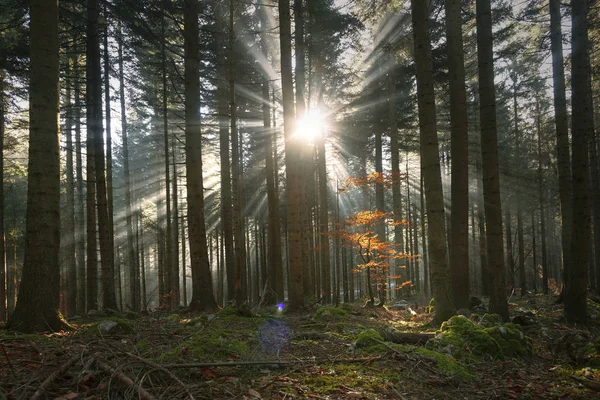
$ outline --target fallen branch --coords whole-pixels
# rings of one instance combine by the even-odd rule
[[[583,378],[571,375],[570,378],[576,381],[581,384],[588,389],[598,392],[600,392],[600,382],[598,382]]]
[[[191,400],[196,400],[192,394],[184,383],[171,372],[162,366],[147,360],[143,358],[130,353],[125,353],[129,356],[165,373],[172,379],[176,382],[183,387],[186,392]]]
[[[137,392],[141,400],[155,400],[155,397],[148,392],[144,389],[137,383],[130,378],[122,372],[117,371],[116,369],[109,365],[105,362],[97,358],[95,358],[97,366],[105,372],[113,376],[125,385],[130,387]]]
[[[414,358],[405,352],[400,351],[394,348],[385,342],[376,339],[372,339],[375,341],[383,345],[399,356],[405,360],[410,361],[414,361],[416,357],[416,359],[422,361],[429,360],[427,358],[417,354],[414,355]],[[422,363],[426,366],[429,371],[429,372],[436,373],[437,371],[427,363],[426,362]]]
[[[62,375],[68,370],[80,359],[80,354],[74,356],[69,359],[56,370],[45,379],[40,385],[36,392],[32,395],[31,400],[35,400],[39,399],[44,395],[46,390],[53,384],[56,379]]]

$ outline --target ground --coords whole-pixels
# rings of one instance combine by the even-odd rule
[[[69,320],[76,331],[37,335],[24,335],[0,329],[0,399],[295,399],[591,399],[599,397],[600,369],[600,313],[597,303],[590,301],[590,323],[585,326],[572,326],[561,320],[562,306],[554,305],[555,297],[532,296],[511,300],[511,314],[514,324],[501,324],[480,306],[467,316],[456,317],[439,329],[429,326],[433,315],[425,313],[426,299],[409,298],[398,307],[382,308],[364,308],[357,304],[340,307],[315,307],[303,313],[289,313],[275,309],[253,310],[253,316],[240,316],[235,309],[227,308],[213,314],[191,314],[181,310],[177,314],[157,311],[145,315],[129,313],[120,318],[96,316]],[[409,333],[429,333],[433,340],[415,345],[388,342],[392,330],[397,338]]]

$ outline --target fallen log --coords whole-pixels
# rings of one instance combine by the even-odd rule
[[[32,395],[31,400],[36,400],[41,398],[54,382],[57,379],[65,373],[80,359],[81,355],[77,355],[70,358],[44,380],[34,394]]]
[[[581,384],[585,387],[591,390],[598,392],[600,392],[600,382],[598,382],[583,378],[571,375],[570,378],[576,381]]]

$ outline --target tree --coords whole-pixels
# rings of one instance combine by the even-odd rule
[[[87,119],[88,130],[93,136],[96,201],[100,250],[102,286],[102,304],[104,308],[116,310],[117,306],[115,290],[114,267],[114,252],[112,238],[107,189],[105,170],[105,162],[104,141],[102,125],[102,99],[100,57],[98,20],[99,16],[98,0],[87,0],[87,31],[86,64]]]
[[[563,268],[571,264],[570,255],[572,223],[572,188],[568,128],[568,114],[567,110],[562,39],[560,0],[549,0],[550,19],[551,29],[550,33],[552,57],[554,112],[556,132],[557,165],[559,180],[559,190],[562,228],[561,233]],[[542,289],[545,294],[549,291],[545,282]]]
[[[59,312],[60,193],[59,128],[58,124],[59,108],[59,52],[58,29],[58,0],[38,0],[31,3],[30,60],[30,124],[26,240],[26,247],[23,273],[16,307],[8,322],[8,328],[28,333],[52,330],[56,331],[67,327]]]
[[[431,47],[429,35],[429,11],[427,3],[419,0],[411,0],[413,33],[415,48],[415,59],[419,116],[421,163],[421,172],[424,178],[425,198],[429,230],[428,241],[432,291],[436,306],[434,320],[438,325],[455,314],[455,308],[450,287],[446,284],[450,281],[450,273],[447,261],[446,230],[437,133],[436,110],[432,69]]]
[[[452,279],[453,296],[455,304],[458,309],[469,308],[469,265],[468,242],[468,199],[469,195],[468,182],[468,124],[462,32],[461,0],[445,0],[446,20],[446,33],[448,44],[448,61],[450,93],[451,143],[452,162],[451,181],[451,218],[450,237],[451,257],[450,264]]]
[[[184,25],[185,99],[186,170],[187,182],[188,222],[192,277],[192,296],[190,307],[195,310],[215,311],[217,305],[213,294],[212,281],[209,262],[204,212],[204,190],[202,176],[202,137],[200,121],[199,35],[198,12],[198,0],[185,0]]]
[[[590,254],[590,233],[589,164],[588,141],[593,132],[591,81],[588,51],[589,46],[587,17],[588,11],[588,0],[573,0],[572,5],[572,102],[573,106],[572,131],[572,181],[573,205],[571,243],[569,264],[565,266],[565,318],[571,322],[585,323],[587,316],[587,288],[588,280],[587,273]]]
[[[500,315],[504,320],[508,320],[508,306],[505,291],[506,286],[504,268],[502,214],[500,195],[499,171],[495,89],[494,78],[492,17],[490,0],[476,0],[477,48],[479,85],[481,144],[484,207],[486,222],[487,267],[489,276],[490,311]]]
[[[288,291],[289,310],[298,310],[304,306],[303,272],[302,257],[303,252],[302,239],[302,229],[301,188],[302,184],[301,163],[298,146],[293,136],[295,131],[295,119],[292,68],[290,6],[289,0],[279,0],[280,36],[281,58],[281,71],[284,123],[287,188],[287,216],[289,259]]]

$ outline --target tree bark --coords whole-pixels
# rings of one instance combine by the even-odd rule
[[[587,272],[590,255],[590,228],[589,163],[588,142],[590,135],[594,134],[592,117],[593,113],[591,91],[590,72],[588,54],[589,45],[588,40],[588,26],[587,19],[588,7],[587,0],[572,0],[572,110],[574,118],[572,118],[572,181],[573,205],[570,263],[565,266],[565,318],[570,322],[584,323],[587,318],[587,285],[588,281]]]
[[[202,141],[200,111],[199,43],[198,0],[185,0],[184,7],[184,16],[185,112],[186,164],[188,215],[188,222],[192,278],[192,297],[190,307],[195,310],[214,311],[217,306],[213,293],[211,273],[208,261],[208,251],[204,212],[204,193],[202,171]]]
[[[30,80],[29,99],[30,124],[27,209],[26,216],[25,256],[23,270],[16,307],[8,322],[8,328],[28,333],[51,330],[57,331],[66,327],[59,312],[60,253],[60,164],[59,141],[59,69],[58,0],[32,1],[30,12]]]
[[[292,69],[290,6],[289,0],[279,0],[280,37],[281,57],[282,92],[284,123],[288,207],[287,217],[289,261],[288,287],[289,309],[293,311],[301,309],[304,305],[303,271],[302,260],[302,221],[301,196],[302,178],[298,144],[293,137],[295,130],[295,118]]]
[[[447,260],[446,233],[443,192],[442,186],[437,133],[436,110],[432,68],[431,47],[429,35],[429,11],[427,3],[419,0],[411,0],[413,33],[415,46],[415,62],[417,73],[417,89],[419,116],[421,160],[421,170],[424,177],[424,183],[428,223],[429,229],[428,242],[430,261],[432,293],[435,299],[435,323],[440,324],[455,314],[455,309],[451,290],[448,284],[450,280],[450,273]]]
[[[4,166],[4,146],[5,124],[5,107],[6,102],[4,92],[5,79],[4,76],[3,66],[0,64],[0,172],[0,199],[0,322],[5,322],[7,318],[7,299],[7,280],[6,247],[4,227],[4,180],[3,176]]]
[[[557,165],[559,180],[559,192],[562,228],[561,235],[563,268],[570,263],[570,255],[572,223],[572,214],[573,208],[571,172],[568,129],[568,115],[566,97],[561,20],[560,0],[549,0],[550,18],[551,29],[550,33],[552,57],[553,84],[554,106],[556,133]],[[549,292],[545,284],[542,288],[544,293]],[[563,278],[567,278],[566,273]]]
[[[75,226],[75,213],[74,174],[72,129],[73,121],[73,107],[71,99],[71,81],[66,84],[65,99],[66,111],[65,124],[66,146],[66,203],[65,236],[66,242],[65,246],[67,277],[67,315],[72,316],[77,313],[77,289],[78,283],[77,276]],[[67,69],[66,73],[67,77],[73,76],[72,71],[72,59],[69,55],[67,62]]]
[[[496,111],[493,57],[493,40],[491,7],[490,0],[476,0],[477,36],[480,112],[483,189],[486,224],[487,268],[489,276],[490,306],[490,311],[500,315],[504,320],[508,320],[508,307],[505,290],[506,290],[505,271],[503,252],[502,209],[500,196],[499,168]]]
[[[451,154],[452,158],[451,171],[451,233],[450,237],[451,257],[450,267],[452,279],[453,296],[456,307],[460,309],[469,307],[469,265],[468,242],[468,198],[469,194],[468,185],[468,120],[465,82],[464,55],[462,35],[461,0],[445,0],[446,20],[446,35],[448,43],[448,57],[450,92],[451,144]]]

